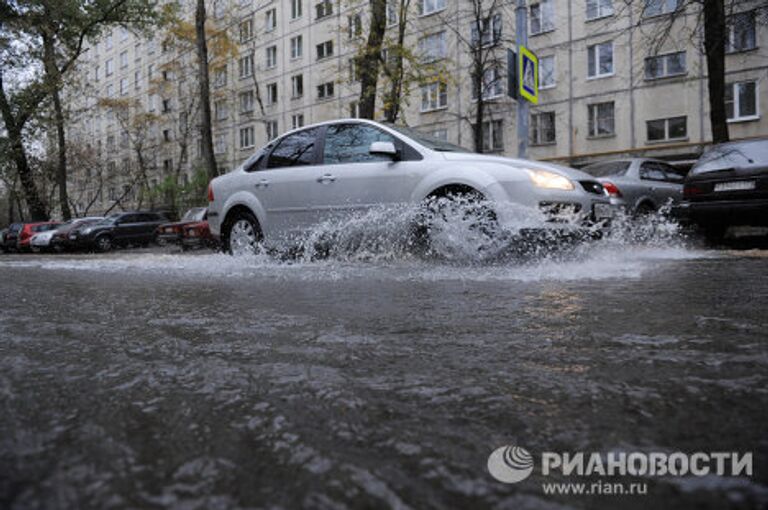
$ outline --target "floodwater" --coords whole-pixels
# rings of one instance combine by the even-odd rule
[[[24,509],[85,508],[466,508],[531,509],[594,508],[759,508],[768,504],[768,439],[765,422],[768,405],[768,258],[765,251],[705,250],[671,234],[657,238],[600,240],[559,253],[491,263],[424,259],[389,250],[387,242],[355,244],[354,251],[326,258],[258,256],[239,259],[211,253],[179,254],[144,249],[103,255],[5,255],[0,261],[0,507]],[[532,452],[699,451],[754,452],[754,474],[750,477],[626,477],[617,481],[648,483],[647,496],[546,495],[541,483],[581,481],[562,476],[544,477],[538,469],[524,482],[506,485],[490,477],[485,465],[492,450],[511,443]]]

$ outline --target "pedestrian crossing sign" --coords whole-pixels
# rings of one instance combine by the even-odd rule
[[[538,94],[539,76],[538,59],[535,54],[523,46],[519,46],[519,88],[520,96],[525,99],[534,104],[538,104]]]

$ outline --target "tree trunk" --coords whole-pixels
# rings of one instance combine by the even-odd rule
[[[484,150],[483,143],[483,126],[485,102],[483,98],[484,86],[483,80],[484,70],[482,59],[482,51],[479,47],[476,51],[473,51],[474,63],[473,77],[472,84],[477,98],[475,110],[475,121],[473,127],[473,133],[474,151],[481,154]]]
[[[363,53],[358,59],[361,82],[361,90],[359,104],[359,117],[373,120],[375,114],[376,94],[380,65],[380,57],[386,26],[386,0],[370,0],[371,8],[371,17],[367,42]]]
[[[67,189],[67,166],[66,153],[65,122],[60,93],[60,78],[53,41],[50,37],[44,36],[43,40],[44,52],[44,64],[47,84],[50,88],[54,110],[54,117],[57,134],[57,154],[56,183],[58,187],[58,198],[61,214],[64,221],[71,219]]]
[[[401,111],[402,92],[405,75],[403,52],[405,41],[405,36],[407,25],[407,8],[410,2],[404,2],[401,0],[399,5],[398,14],[398,30],[396,63],[394,71],[390,76],[390,89],[385,100],[385,110],[384,114],[387,122],[395,123]]]
[[[218,174],[213,147],[209,76],[208,61],[208,51],[205,30],[206,13],[204,0],[198,0],[196,10],[196,41],[198,60],[198,80],[199,84],[202,148],[202,155],[209,179],[215,178]]]
[[[714,143],[723,143],[729,140],[728,126],[724,99],[726,90],[725,77],[725,54],[726,24],[725,9],[723,0],[704,0],[704,42],[707,63],[710,118],[711,129]]]

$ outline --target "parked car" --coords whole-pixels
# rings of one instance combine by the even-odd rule
[[[59,222],[39,222],[35,223],[25,223],[20,230],[16,242],[16,249],[20,252],[32,250],[31,241],[32,237],[37,234],[46,232],[56,229],[61,223]]]
[[[197,223],[206,219],[207,208],[203,207],[196,207],[188,210],[178,222],[164,223],[157,228],[157,239],[160,244],[181,244],[182,240],[184,227],[192,223]]]
[[[525,206],[527,211],[545,216],[551,214],[559,216],[567,210],[573,227],[613,216],[613,210],[602,186],[586,173],[553,164],[470,153],[464,149],[407,128],[360,119],[351,119],[321,123],[290,132],[271,142],[230,173],[213,179],[209,186],[208,220],[212,234],[220,238],[224,249],[235,254],[250,253],[261,240],[275,240],[307,229],[324,220],[364,210],[372,206],[404,203],[425,204],[439,198],[454,202],[458,198],[483,198],[493,203],[509,203]],[[501,220],[515,213],[510,207],[499,207],[492,212]]]
[[[683,183],[687,170],[675,167],[666,162],[653,159],[635,158],[601,162],[586,166],[582,170],[595,177],[603,186],[610,198],[612,204],[624,208],[629,214],[645,214],[658,211],[664,205],[677,203],[682,199]]]
[[[17,247],[17,243],[18,235],[23,225],[22,223],[13,223],[6,229],[2,244],[0,247],[4,253],[11,251],[16,251]]]
[[[673,212],[684,222],[691,223],[701,228],[709,241],[718,242],[724,238],[731,226],[752,226],[763,227],[768,226],[768,138],[752,139],[715,145],[704,152],[691,170],[684,184],[684,199]]]
[[[97,222],[105,218],[95,216],[91,217],[75,218],[61,225],[56,229],[50,232],[50,239],[46,240],[44,236],[42,239],[37,239],[37,242],[43,250],[51,250],[57,252],[61,252],[71,248],[68,238],[69,234],[73,229]],[[38,237],[43,236],[40,233]]]
[[[218,246],[218,242],[211,233],[208,221],[204,219],[203,221],[186,224],[183,228],[182,245],[182,249],[186,250],[196,248],[201,248],[205,247],[210,248],[215,248]]]
[[[75,228],[69,232],[68,239],[72,246],[79,249],[95,250],[105,252],[116,246],[135,245],[147,245],[155,241],[155,233],[158,226],[168,220],[165,216],[155,212],[126,212],[108,216],[100,221]]]

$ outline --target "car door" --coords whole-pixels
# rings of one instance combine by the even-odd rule
[[[646,195],[650,197],[657,208],[662,206],[675,198],[678,191],[677,187],[673,184],[669,182],[665,170],[666,164],[655,161],[642,161],[639,171],[639,176],[645,185],[646,189]]]
[[[317,177],[315,206],[318,212],[318,217],[330,217],[337,218],[359,213],[376,206],[408,202],[415,185],[418,181],[418,162],[408,156],[416,151],[411,150],[400,140],[386,131],[364,123],[340,123],[328,126],[324,137],[322,174]],[[391,142],[399,152],[399,157],[395,158],[382,154],[371,154],[369,150],[373,142]]]
[[[292,133],[279,140],[270,148],[245,167],[247,185],[250,192],[255,195],[263,207],[266,217],[262,219],[262,228],[267,237],[280,237],[304,230],[313,222],[312,205],[314,186],[320,169],[316,163],[319,138],[322,133],[323,127],[315,127]]]
[[[139,214],[126,214],[117,220],[113,229],[113,237],[115,241],[123,243],[129,243],[133,241],[137,235],[137,231],[140,227],[139,222]]]
[[[158,226],[163,223],[163,219],[159,215],[152,213],[143,213],[138,215],[138,220],[137,224],[135,241],[140,242],[149,242],[153,240],[155,232]]]
[[[681,200],[683,196],[683,184],[688,171],[671,165],[665,164],[663,166],[665,173],[668,193],[671,200],[675,203]]]

